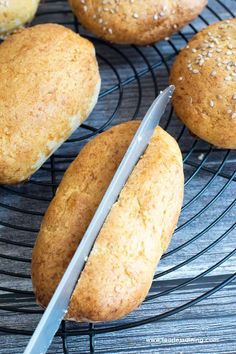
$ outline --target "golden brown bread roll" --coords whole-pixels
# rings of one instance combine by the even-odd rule
[[[96,103],[100,87],[100,78],[93,45],[87,40],[81,37],[65,27],[54,24],[44,24],[21,30],[11,36],[0,45],[0,177],[0,183],[12,184],[24,181],[36,171],[44,162],[72,133],[88,116]]]
[[[0,0],[0,37],[4,36],[28,22],[32,20],[37,10],[39,4],[39,0]]]
[[[137,307],[143,300],[147,294],[151,285],[156,266],[162,254],[166,249],[176,226],[182,204],[183,192],[183,170],[181,154],[177,143],[171,136],[160,128],[157,128],[145,153],[138,163],[123,189],[118,200],[113,206],[89,256],[88,260],[78,282],[72,297],[67,318],[79,321],[105,321],[121,318]],[[66,172],[55,196],[46,213],[33,251],[32,264],[32,281],[37,300],[43,307],[47,305],[53,293],[88,226],[103,196],[139,125],[139,121],[132,121],[114,127],[101,134],[86,145]]]
[[[173,98],[173,103],[175,111],[178,116],[195,135],[218,147],[236,149],[236,19],[216,23],[208,27],[193,37],[186,48],[177,57],[171,72],[170,80],[176,87]]]
[[[176,32],[182,27],[193,20],[203,9],[207,3],[207,0],[170,0],[166,1],[160,0],[147,0],[143,1],[137,0],[107,0],[103,1],[97,0],[68,0],[71,6],[80,23],[86,28],[97,36],[114,43],[145,45],[153,43],[162,39]]]

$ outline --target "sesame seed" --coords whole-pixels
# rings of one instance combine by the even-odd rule
[[[214,69],[211,73],[211,77],[212,75],[213,77],[217,76],[217,73]]]
[[[181,81],[183,80],[183,77],[179,77],[178,80]]]
[[[236,119],[236,112],[234,112],[231,117],[232,119]]]
[[[199,70],[198,69],[194,69],[192,72],[195,74],[198,74],[199,72]]]
[[[232,97],[233,100],[236,100],[236,93],[234,93]]]
[[[202,153],[198,156],[198,160],[202,161],[205,155]]]
[[[205,62],[204,59],[202,59],[199,61],[199,65],[202,66],[204,63]]]
[[[232,77],[230,76],[226,76],[225,79],[225,81],[231,81],[232,79]]]
[[[218,97],[216,98],[220,100],[223,99],[223,96],[219,95],[215,96]]]
[[[215,102],[212,100],[210,100],[209,103],[210,107],[214,108],[213,107],[215,106]]]
[[[154,14],[153,18],[156,22],[158,19],[158,14]]]
[[[133,17],[137,19],[139,16],[137,13],[133,13]]]

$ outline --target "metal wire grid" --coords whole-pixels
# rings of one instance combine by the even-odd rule
[[[139,64],[126,54],[126,47],[116,46],[106,43],[83,32],[96,46],[101,67],[111,71],[114,78],[114,84],[103,87],[99,98],[99,102],[114,95],[116,98],[108,114],[102,119],[100,125],[95,124],[93,116],[84,124],[76,132],[44,165],[40,170],[27,184],[17,187],[1,186],[0,217],[0,237],[1,249],[0,254],[1,264],[0,275],[3,280],[0,287],[0,313],[11,313],[24,316],[28,313],[29,319],[36,317],[43,312],[35,303],[34,295],[30,287],[30,253],[33,243],[38,231],[38,226],[49,202],[55,193],[58,184],[66,168],[76,155],[79,148],[90,138],[102,131],[112,123],[120,122],[125,88],[135,84],[137,92],[137,103],[131,119],[141,116],[144,93],[141,80],[148,76],[153,85],[153,93],[155,97],[165,83],[156,73],[164,70],[164,76],[168,77],[171,63],[179,50],[200,28],[209,24],[203,13],[196,24],[191,24],[184,30],[166,41],[147,49],[152,52],[151,59],[146,53],[146,49],[132,46],[133,54],[140,62]],[[171,108],[162,123],[163,127],[174,135],[182,148],[186,174],[185,187],[187,191],[194,188],[194,184],[203,173],[208,176],[207,182],[198,189],[196,194],[192,195],[185,203],[182,209],[182,216],[194,206],[195,211],[176,228],[175,234],[179,234],[183,230],[188,235],[189,226],[204,216],[207,210],[212,210],[227,190],[235,188],[236,176],[236,153],[232,151],[220,150],[200,141],[189,134],[183,125],[174,118]],[[67,342],[68,336],[83,335],[89,335],[90,353],[95,353],[95,344],[94,339],[96,334],[120,330],[142,325],[159,320],[182,311],[207,298],[227,285],[236,278],[236,273],[232,273],[225,280],[196,298],[192,299],[168,311],[140,319],[134,315],[130,318],[110,324],[69,325],[64,320],[57,335],[62,337],[63,352],[69,354]],[[82,30],[64,1],[53,1],[47,0],[41,7],[35,22],[48,22],[48,17],[54,22],[58,22],[71,27],[77,32]],[[185,249],[199,240],[216,226],[235,209],[236,199],[232,198],[229,205],[223,205],[219,215],[212,220],[206,222],[206,227],[189,238],[185,236],[184,242],[173,248],[163,255],[161,264],[168,258]],[[176,265],[157,273],[154,282],[158,279],[167,275],[175,277],[178,271],[205,254],[218,244],[222,247],[222,242],[235,232],[236,224],[231,216],[229,226],[212,242],[198,252]],[[215,270],[236,254],[236,248],[230,251],[207,269],[177,285],[161,292],[152,288],[144,303],[152,302],[160,297],[169,295],[197,281]],[[212,0],[206,10],[213,23],[220,19],[217,9],[224,10],[226,18],[234,17],[233,11],[220,0]],[[33,332],[34,325],[29,327],[28,322],[24,328],[9,324],[6,319],[0,327],[0,332],[29,335]],[[114,57],[118,57],[128,69],[129,75],[122,77],[116,64]],[[200,201],[209,192],[212,196],[202,208]],[[220,179],[221,183],[218,191],[211,191],[215,182]],[[232,8],[236,6],[236,1],[232,0]],[[3,218],[7,210],[8,219]],[[32,226],[35,219],[37,227]]]

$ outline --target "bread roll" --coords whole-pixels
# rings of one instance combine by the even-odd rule
[[[114,43],[144,45],[151,44],[173,34],[192,20],[199,14],[207,3],[207,0],[170,0],[166,1],[156,0],[147,0],[143,1],[137,0],[129,1],[131,0],[111,0],[107,1],[91,0],[68,0],[71,6],[80,23],[86,28],[97,36]]]
[[[17,28],[32,20],[37,10],[39,4],[39,0],[0,0],[0,37],[3,37]]]
[[[0,45],[0,177],[0,183],[11,184],[20,182],[29,178],[44,162],[72,133],[88,116],[96,103],[100,87],[100,78],[93,45],[87,40],[81,37],[65,27],[54,24],[44,24],[21,30],[11,36]]]
[[[171,72],[170,80],[176,87],[173,98],[173,103],[175,111],[178,116],[195,135],[218,147],[236,149],[236,19],[231,19],[226,21],[218,22],[208,27],[193,37],[186,48],[177,57]]]
[[[143,301],[149,290],[158,261],[168,245],[177,223],[182,203],[183,193],[183,170],[181,153],[177,144],[171,136],[160,128],[157,128],[145,153],[138,163],[123,189],[118,200],[113,206],[100,232],[83,271],[79,279],[71,300],[67,318],[79,321],[106,321],[121,318],[133,310]],[[66,172],[55,196],[46,213],[33,251],[32,264],[32,276],[33,286],[38,302],[45,307],[48,303],[69,262],[85,232],[101,200],[139,125],[139,121],[131,121],[112,128],[97,137],[86,145]]]

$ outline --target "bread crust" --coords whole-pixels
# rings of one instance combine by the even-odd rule
[[[16,32],[0,45],[0,177],[0,183],[9,184],[17,183],[28,179],[43,163],[72,133],[88,116],[96,103],[100,87],[100,78],[93,44],[63,26],[54,24],[43,24]]]
[[[209,26],[202,31],[195,35],[186,48],[182,50],[176,59],[171,71],[170,82],[176,86],[173,98],[173,103],[176,114],[193,133],[202,139],[218,147],[236,149],[236,74],[235,70],[236,26],[236,19],[230,19],[232,20],[222,21]]]
[[[132,2],[129,0],[121,0],[118,2],[114,0],[108,1],[103,4],[98,0],[68,0],[71,6],[80,23],[86,28],[97,36],[114,43],[125,44],[148,45],[165,38],[176,32],[181,28],[194,19],[203,9],[207,3],[207,0],[170,0],[166,1],[148,0],[143,1],[135,0]]]
[[[143,300],[147,294],[151,285],[156,266],[163,252],[167,248],[178,219],[183,199],[183,173],[182,158],[178,145],[172,137],[160,128],[157,128],[145,153],[138,163],[123,189],[118,200],[114,205],[97,239],[75,289],[71,300],[67,318],[78,321],[106,321],[121,318],[137,307]],[[43,307],[47,305],[53,293],[94,214],[119,164],[139,125],[139,121],[131,121],[112,128],[97,137],[86,145],[68,169],[48,210],[45,215],[33,252],[32,263],[32,281],[37,300]]]
[[[0,0],[0,37],[8,34],[17,28],[22,26],[28,22],[32,20],[37,10],[39,4],[39,0]]]

